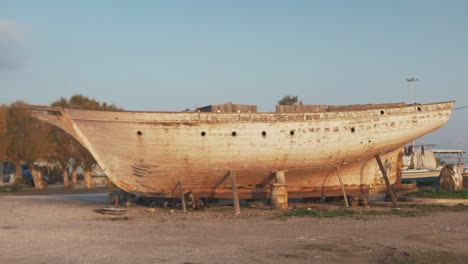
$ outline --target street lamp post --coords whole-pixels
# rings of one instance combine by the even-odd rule
[[[411,90],[411,103],[414,104],[414,82],[419,81],[419,79],[417,79],[413,77],[414,78],[409,78],[405,79],[409,82],[410,82]],[[413,148],[414,151],[414,149],[415,141],[413,140],[412,144]]]
[[[410,82],[411,90],[411,103],[414,104],[414,82],[419,81],[419,79],[417,79],[413,77],[414,78],[409,78],[405,79],[409,82]]]

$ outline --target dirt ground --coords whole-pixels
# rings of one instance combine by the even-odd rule
[[[242,208],[241,216],[234,216],[231,207],[215,207],[202,211],[192,211],[186,215],[177,210],[158,208],[154,210],[139,206],[129,208],[125,215],[114,216],[100,214],[93,211],[106,206],[98,203],[57,199],[42,199],[31,196],[5,196],[0,196],[0,263],[183,263],[468,263],[468,211],[452,212],[435,212],[425,216],[410,217],[390,216],[375,216],[363,218],[344,218],[278,217],[278,211]]]

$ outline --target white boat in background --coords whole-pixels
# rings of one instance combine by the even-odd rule
[[[462,162],[463,160],[463,155],[467,151],[460,149],[434,149],[435,145],[422,144],[420,145],[410,145],[405,148],[403,158],[402,179],[402,183],[406,183],[415,182],[419,184],[431,184],[436,185],[442,168],[448,164],[452,164],[454,168],[458,170],[460,174],[464,173],[466,168]]]

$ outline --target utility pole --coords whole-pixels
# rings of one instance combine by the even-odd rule
[[[410,83],[411,89],[411,104],[414,104],[414,83],[417,81],[419,81],[419,79],[417,79],[413,77],[414,78],[407,78],[406,81],[408,81]]]

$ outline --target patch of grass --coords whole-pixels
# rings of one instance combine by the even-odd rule
[[[326,211],[310,210],[305,209],[303,208],[299,208],[301,209],[297,209],[282,213],[282,215],[280,216],[287,217],[312,217],[327,218],[340,217],[351,216],[354,214],[352,210],[343,209]]]
[[[326,211],[312,210],[302,209],[298,209],[282,213],[279,217],[309,217],[326,218],[343,217],[364,218],[366,217],[377,216],[394,215],[402,217],[414,217],[422,215],[422,213],[418,211],[408,210],[398,210],[394,209],[388,210],[358,210],[342,209]]]
[[[10,190],[8,186],[0,186],[0,192],[9,192],[9,190]]]
[[[413,208],[421,212],[427,212],[425,213],[432,212],[460,212],[468,210],[468,206],[462,205],[464,204],[451,205],[431,204],[421,204],[419,205],[412,205],[411,208]]]
[[[435,191],[427,190],[419,190],[419,191],[408,194],[409,196],[423,198],[430,198],[449,199],[468,199],[468,189],[464,189],[460,191],[453,192],[449,192],[442,189],[440,189]]]
[[[468,206],[461,204],[451,206],[447,205],[429,204],[405,206],[402,209],[395,209],[373,210],[345,209],[325,210],[309,209],[301,208],[281,213],[276,216],[280,218],[299,217],[331,218],[340,217],[351,217],[357,219],[362,219],[375,216],[386,216],[391,215],[403,217],[415,217],[428,215],[429,213],[440,212],[457,212],[468,211]]]

